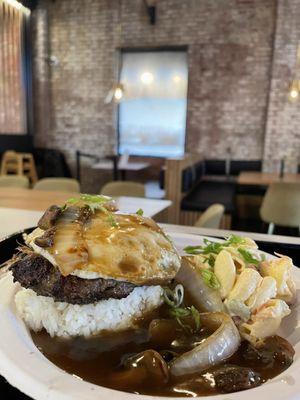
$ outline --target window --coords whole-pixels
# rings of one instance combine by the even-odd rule
[[[172,51],[122,52],[122,65],[120,80],[124,87],[124,97],[119,106],[119,153],[124,154],[168,157],[184,155],[186,120],[187,94],[188,70],[187,65],[187,55],[185,51]]]
[[[0,98],[0,134],[23,134],[27,133],[27,107],[26,103],[27,93],[27,78],[28,68],[25,47],[25,36],[26,26],[29,20],[30,11],[26,8],[16,1],[8,0],[0,1]]]

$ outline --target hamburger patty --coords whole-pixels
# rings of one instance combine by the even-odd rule
[[[55,301],[66,302],[72,304],[87,304],[110,298],[120,299],[128,296],[136,286],[132,283],[116,281],[117,280],[100,278],[94,279],[84,279],[71,275],[64,277],[60,274],[59,270],[52,265],[48,260],[39,254],[31,253],[22,253],[19,258],[10,268],[12,270],[14,281],[18,281],[24,288],[29,288],[35,291],[38,295],[52,297]]]

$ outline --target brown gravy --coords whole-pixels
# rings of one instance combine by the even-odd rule
[[[172,340],[172,345],[168,341],[168,337],[163,337],[157,341],[149,340],[147,325],[144,320],[142,326],[137,330],[133,330],[120,333],[108,334],[98,337],[87,339],[81,337],[72,339],[67,339],[52,338],[44,331],[37,333],[32,332],[33,341],[39,349],[49,360],[62,369],[87,381],[105,387],[135,393],[151,395],[192,397],[222,393],[216,388],[212,373],[213,369],[186,377],[176,378],[171,378],[168,383],[159,383],[153,384],[153,379],[146,379],[142,380],[137,377],[133,379],[121,374],[124,370],[121,366],[122,361],[128,356],[150,349],[156,350],[161,353],[165,350],[181,354],[190,349],[191,343],[187,344],[186,337],[179,328],[176,338]],[[289,366],[275,357],[245,358],[245,354],[247,350],[247,343],[243,342],[239,349],[224,365],[234,365],[251,368],[256,372],[261,374],[262,383],[276,376]],[[205,328],[201,328],[200,332],[191,339],[197,342],[204,340],[210,333]]]

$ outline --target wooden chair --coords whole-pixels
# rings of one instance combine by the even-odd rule
[[[0,187],[12,187],[25,188],[29,188],[29,181],[27,177],[26,176],[12,175],[4,175],[0,176]]]
[[[68,178],[46,178],[39,180],[34,186],[34,190],[53,191],[58,191],[74,193],[79,193],[80,191],[80,186],[78,181],[74,179]]]
[[[169,223],[180,224],[189,224],[189,221],[183,220],[182,216],[181,207],[181,202],[186,193],[185,188],[183,191],[183,180],[182,178],[184,170],[192,166],[197,163],[202,161],[202,156],[193,154],[185,154],[183,157],[166,159],[165,170],[165,185],[164,183],[166,193],[165,198],[172,201],[172,205],[168,208],[167,212],[168,214],[167,218]],[[192,225],[196,220],[202,214],[198,213],[194,213],[193,218]]]
[[[129,181],[114,181],[108,183],[103,186],[100,192],[100,194],[113,197],[123,196],[138,197],[145,197],[145,187],[143,184]]]
[[[194,225],[197,227],[202,227],[218,229],[220,228],[221,222],[222,219],[225,211],[225,209],[224,205],[220,204],[214,204],[209,207],[206,210],[195,223]]]
[[[35,184],[37,180],[37,174],[34,159],[32,153],[18,153],[14,151],[6,151],[3,156],[1,164],[1,175],[11,175],[26,176],[30,180],[31,184]]]
[[[272,234],[274,230],[275,225],[294,228],[300,228],[300,183],[294,183],[278,182],[270,185],[263,200],[263,202],[260,210],[260,214],[263,221],[269,224],[268,230],[268,234]]]
[[[23,175],[22,161],[22,157],[17,153],[14,151],[6,151],[3,155],[1,165],[1,175],[13,174],[14,175]]]

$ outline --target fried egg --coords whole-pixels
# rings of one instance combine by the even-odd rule
[[[62,275],[66,276],[70,274],[87,279],[103,278],[129,282],[139,285],[150,284],[162,284],[171,280],[176,274],[180,267],[180,257],[170,240],[156,223],[152,219],[134,214],[106,214],[97,210],[86,223],[62,221],[57,223],[53,246],[42,249],[34,243],[35,238],[41,236],[44,231],[38,228],[26,238],[26,243],[33,248],[35,252],[40,253],[59,269]]]

